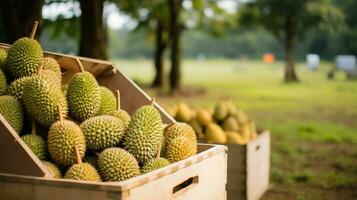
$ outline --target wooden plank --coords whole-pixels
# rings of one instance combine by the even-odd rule
[[[247,200],[258,200],[267,190],[269,186],[270,166],[270,133],[267,131],[265,131],[247,145]]]
[[[212,146],[208,150],[206,146],[202,145],[205,150],[194,156],[161,169],[121,182],[89,182],[59,179],[53,179],[4,174],[0,174],[0,193],[3,198],[10,199],[76,199],[80,200],[85,199],[126,199],[130,200],[135,199],[201,199],[226,199],[226,193],[225,189],[227,169],[227,152],[225,146]],[[178,192],[174,193],[173,188],[184,181],[194,177],[193,183]]]
[[[44,176],[49,177],[50,175],[47,170],[42,164],[40,160],[36,157],[18,135],[14,129],[8,123],[0,113],[0,157],[3,159],[0,163],[0,173],[9,173],[26,175],[39,176]]]

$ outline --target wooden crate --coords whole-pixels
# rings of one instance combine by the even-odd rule
[[[257,138],[251,141],[246,145],[227,144],[228,148],[228,174],[227,191],[229,200],[258,200],[268,189],[269,185],[270,163],[270,135],[269,131],[265,131],[257,136]]]
[[[79,200],[83,199],[154,199],[158,200],[163,199],[226,199],[227,165],[227,147],[220,145],[212,145],[198,144],[199,153],[196,155],[161,169],[120,182],[88,182],[60,179],[53,179],[46,177],[47,173],[43,168],[39,161],[21,140],[15,132],[0,115],[0,155],[3,159],[0,163],[0,199],[66,199],[64,200],[73,199]],[[97,79],[99,84],[107,87],[113,91],[120,90],[121,94],[121,107],[131,114],[140,106],[150,104],[150,97],[142,91],[139,87],[123,74],[119,72],[111,62],[79,57],[83,65],[85,70],[91,72]],[[74,56],[45,52],[45,56],[50,56],[56,59],[62,67],[63,73],[63,83],[67,83],[75,73],[79,71]],[[160,112],[162,117],[163,123],[169,123],[175,121],[156,102],[155,106]],[[4,137],[10,141],[6,147],[6,151],[2,151],[1,142]],[[32,168],[22,164],[21,157],[25,157]],[[8,152],[22,152],[19,158],[15,155]],[[0,48],[8,48],[11,46],[0,43]],[[11,163],[7,162],[8,160],[15,161]],[[17,170],[11,170],[14,166]]]

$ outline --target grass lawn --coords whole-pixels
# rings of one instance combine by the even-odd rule
[[[191,105],[197,107],[212,107],[219,99],[228,97],[233,99],[239,107],[248,113],[256,122],[257,126],[271,130],[272,134],[271,177],[271,188],[263,199],[271,200],[282,199],[326,199],[357,199],[357,81],[346,81],[344,74],[341,73],[332,81],[326,79],[326,74],[332,64],[322,62],[322,67],[316,71],[310,71],[302,64],[298,64],[298,72],[301,82],[296,84],[286,84],[282,82],[283,73],[282,62],[269,65],[257,61],[239,60],[210,60],[202,62],[188,60],[183,62],[183,88],[194,88],[201,92],[170,98],[152,90],[147,91],[152,95],[157,96],[158,102],[165,106],[171,105],[180,100],[186,101]],[[153,68],[151,62],[146,60],[124,60],[116,62],[119,69],[130,77],[144,84],[149,84],[153,76]]]

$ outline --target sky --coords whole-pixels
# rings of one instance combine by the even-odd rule
[[[118,10],[116,6],[112,4],[106,3],[104,9],[104,14],[106,21],[108,25],[111,29],[121,29],[125,28],[128,29],[136,27],[136,22],[122,12]],[[62,15],[67,18],[73,17],[73,15],[80,16],[81,12],[80,10],[80,6],[78,2],[67,2],[65,3],[54,3],[50,5],[46,5],[43,7],[42,14],[44,18],[49,19],[55,19],[58,15]],[[239,2],[243,2],[247,0],[220,0],[219,6],[223,8],[228,12],[232,13],[236,11],[236,7]],[[190,1],[184,1],[183,7],[188,8],[192,6]]]

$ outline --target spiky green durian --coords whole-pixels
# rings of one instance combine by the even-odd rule
[[[87,181],[93,181],[100,182],[101,180],[101,179],[97,171],[93,166],[88,163],[82,163],[80,164],[75,164],[70,167],[66,173],[64,177],[65,179],[69,179]]]
[[[116,110],[116,99],[112,91],[105,87],[101,86],[99,86],[100,93],[101,97],[100,109],[99,110],[98,115],[103,115],[108,114],[112,111]]]
[[[225,134],[221,127],[214,123],[212,123],[208,125],[205,131],[205,136],[209,143],[225,143],[227,139]]]
[[[174,163],[187,158],[196,154],[197,152],[197,145],[196,141],[193,141],[186,137],[182,136],[178,136],[169,142],[166,143],[165,156],[170,162]]]
[[[0,47],[0,69],[2,69],[5,62],[8,54],[6,50],[5,49],[1,49]]]
[[[136,176],[140,174],[140,169],[137,161],[133,155],[121,148],[113,147],[114,148],[109,148],[100,153],[98,157],[98,164],[100,173],[102,178],[106,181],[120,181],[128,179]]]
[[[84,135],[81,129],[78,125],[71,121],[62,119],[64,118],[60,116],[60,120],[53,123],[49,130],[48,137],[48,150],[51,156],[56,163],[63,166],[70,166],[76,163],[75,147],[77,146],[79,152],[80,158],[83,158],[86,150],[86,143]]]
[[[88,149],[91,149],[95,151],[100,151],[105,149],[111,147],[118,145],[124,134],[125,127],[121,120],[113,116],[105,115],[97,116],[88,119],[83,122],[80,126],[83,131],[86,141]]]
[[[23,109],[19,101],[14,97],[5,95],[6,96],[0,96],[0,113],[14,129],[17,133],[20,133],[23,127],[24,119],[24,114]]]
[[[121,109],[120,98],[120,94],[119,90],[117,90],[116,105],[116,110],[111,111],[107,114],[118,118],[124,123],[125,127],[126,128],[127,128],[131,119],[129,114],[124,110]]]
[[[51,173],[53,179],[54,178],[58,179],[62,178],[61,172],[58,167],[54,164],[50,162],[46,161],[42,161],[42,162],[47,168],[50,173]]]
[[[59,110],[57,109],[59,104],[61,107],[62,116],[66,117],[68,110],[67,103],[66,99],[57,83],[48,79],[45,76],[41,75],[42,71],[41,66],[38,73],[38,74],[33,75],[30,80],[28,80],[24,87],[22,97],[23,103],[25,107],[27,112],[38,122],[42,125],[48,127],[55,122],[58,118]]]
[[[49,70],[54,72],[58,75],[61,76],[61,69],[59,64],[56,60],[51,57],[44,57],[44,61],[43,59],[44,65],[44,70]]]
[[[170,161],[166,160],[168,159],[162,158],[155,158],[151,160],[150,160],[144,164],[142,168],[141,169],[141,173],[148,173],[157,169],[162,168],[166,166],[170,165]]]
[[[221,121],[223,120],[228,116],[229,112],[227,104],[225,101],[220,101],[215,107],[213,117],[214,117],[216,121]]]
[[[164,134],[166,142],[169,142],[175,138],[179,136],[183,136],[193,141],[196,141],[196,135],[194,131],[191,126],[185,123],[181,122],[177,122],[173,123],[165,128]]]
[[[28,134],[21,137],[22,139],[32,151],[40,160],[42,160],[46,158],[46,151],[47,153],[46,143],[44,139],[38,135],[34,134]]]
[[[95,116],[98,112],[100,108],[100,93],[99,89],[98,84],[94,76],[90,73],[84,71],[83,67],[77,58],[77,61],[81,68],[81,72],[75,74],[70,81],[67,91],[67,97],[70,114],[70,116],[79,121],[83,121],[91,117]]]
[[[131,120],[125,134],[124,141],[124,149],[133,155],[140,163],[144,163],[149,160],[156,157],[157,150],[162,141],[163,133],[163,127],[161,118],[160,114],[156,108],[152,105],[145,105],[136,110],[132,116]]]
[[[29,76],[35,74],[39,65],[43,62],[43,51],[41,45],[33,38],[37,27],[37,23],[36,21],[33,30],[30,37],[24,37],[17,40],[8,51],[8,55],[6,61],[6,66],[7,70],[13,78],[17,79],[25,76]]]
[[[68,84],[65,84],[61,86],[61,89],[65,97],[67,97]]]
[[[25,84],[32,78],[29,76],[25,77],[24,77],[17,79],[11,83],[11,84],[7,86],[5,94],[10,95],[16,97],[21,103],[22,101],[22,97],[23,91]]]
[[[4,94],[6,90],[7,84],[7,80],[5,75],[1,69],[0,70],[0,94]]]

